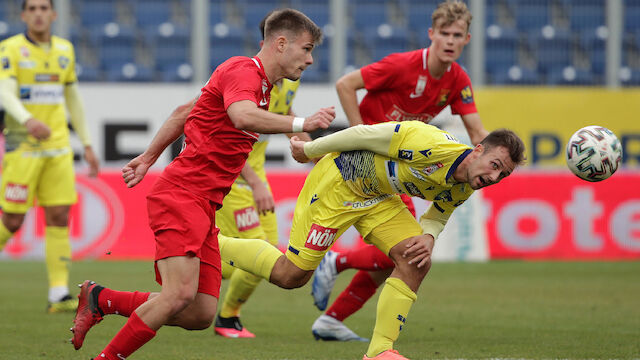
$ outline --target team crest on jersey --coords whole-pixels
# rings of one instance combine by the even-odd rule
[[[466,87],[462,89],[460,93],[461,97],[463,103],[468,104],[470,104],[474,102],[472,92],[470,86],[466,86]]]
[[[58,58],[58,62],[61,69],[66,69],[66,68],[69,64],[70,60],[69,58],[64,56],[61,56]]]
[[[21,54],[24,57],[29,57],[30,55],[29,49],[25,46],[23,46],[20,48]]]
[[[429,158],[431,154],[432,154],[431,149],[425,149],[427,150],[422,150],[418,152],[427,158]]]
[[[439,169],[443,167],[443,163],[439,162],[428,166],[423,169],[423,173],[429,176]]]
[[[259,217],[257,212],[253,206],[234,211],[234,217],[238,231],[242,232],[258,227],[260,224]]]
[[[398,153],[398,158],[401,159],[408,160],[412,160],[413,158],[413,150],[410,150],[400,149]]]
[[[335,241],[338,229],[332,228],[326,228],[316,224],[312,224],[311,228],[308,234],[307,239],[305,243],[305,247],[311,249],[319,251],[323,251],[328,249]]]
[[[5,200],[9,202],[18,203],[26,203],[28,196],[28,188],[26,185],[11,183],[7,183],[5,190]]]
[[[427,82],[427,76],[423,75],[419,75],[418,78],[414,92],[408,96],[412,99],[417,98],[423,95]]]
[[[436,105],[440,107],[446,105],[448,98],[450,90],[451,89],[441,89],[439,96],[439,101]]]
[[[0,60],[1,65],[2,63],[2,68],[5,69],[9,69],[10,67],[10,63],[8,57],[2,57]]]

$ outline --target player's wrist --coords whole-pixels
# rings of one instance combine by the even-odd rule
[[[295,133],[303,132],[304,122],[305,122],[305,118],[301,117],[294,117],[292,124],[292,132]]]

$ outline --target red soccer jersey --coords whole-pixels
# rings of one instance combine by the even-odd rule
[[[242,170],[248,155],[260,134],[235,128],[226,111],[232,103],[243,100],[252,100],[263,110],[268,110],[271,90],[272,86],[268,80],[261,62],[258,58],[232,57],[216,68],[206,85],[202,88],[200,96],[188,117],[184,127],[185,141],[181,153],[166,167],[161,177],[198,195],[207,198],[217,204],[222,204],[223,198],[229,191],[231,186]]]
[[[391,121],[397,121],[418,120],[427,123],[448,105],[451,105],[453,114],[463,115],[477,112],[473,97],[470,79],[466,73],[455,61],[440,79],[433,78],[429,72],[427,62],[428,48],[408,52],[391,54],[379,61],[363,67],[361,72],[367,92],[360,105],[360,111],[364,124],[373,124]]]

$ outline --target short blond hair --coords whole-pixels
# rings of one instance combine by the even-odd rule
[[[459,20],[464,20],[467,24],[467,33],[469,30],[472,18],[472,15],[465,3],[457,0],[449,0],[439,4],[435,11],[432,14],[432,28],[436,28],[438,26],[448,26]],[[444,20],[439,24],[437,22],[441,20]]]

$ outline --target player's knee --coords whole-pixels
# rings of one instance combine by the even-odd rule
[[[167,299],[170,305],[171,310],[171,314],[177,314],[183,310],[192,303],[195,299],[196,293],[187,289],[182,289],[179,291],[177,291],[167,294]]]
[[[24,219],[24,215],[18,214],[6,214],[2,217],[2,221],[4,225],[9,231],[13,233],[19,230],[23,223]]]

